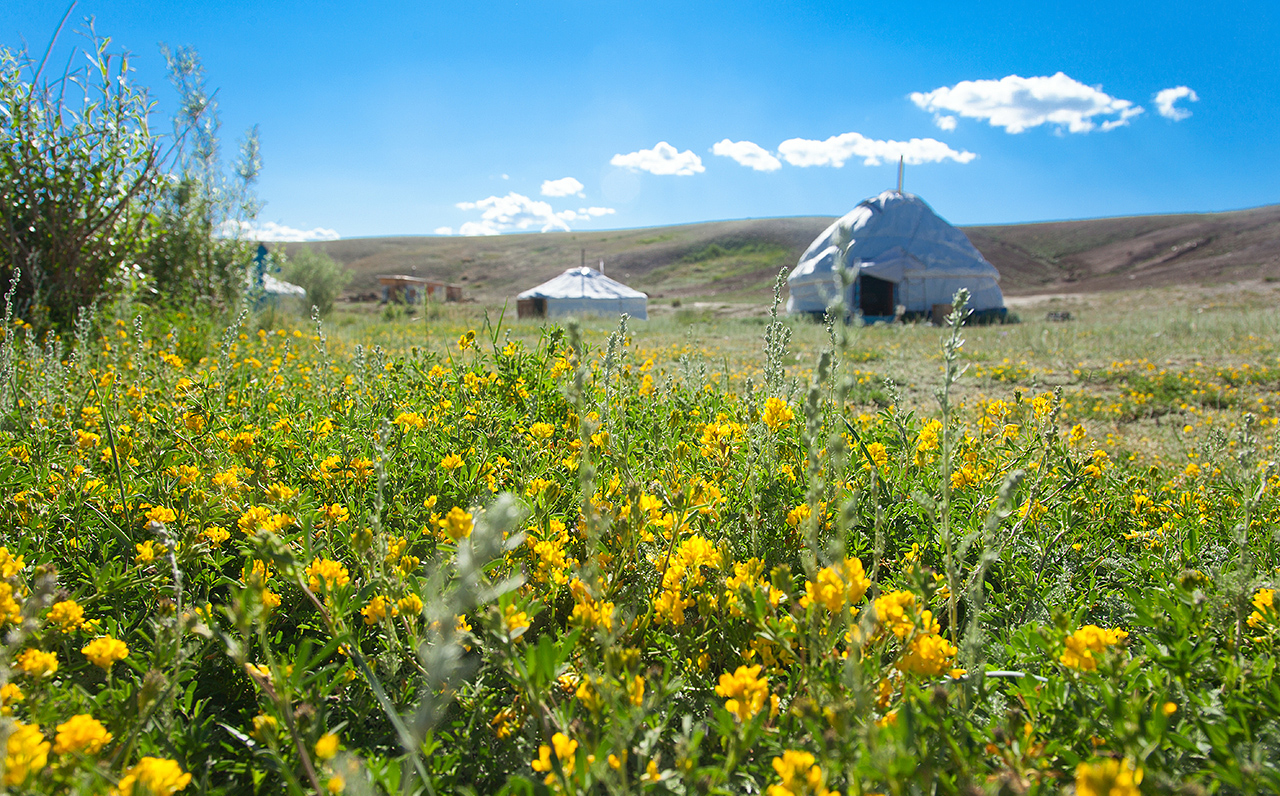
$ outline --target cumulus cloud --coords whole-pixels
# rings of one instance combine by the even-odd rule
[[[864,165],[874,166],[886,161],[896,161],[901,156],[906,163],[913,165],[950,160],[960,163],[967,163],[976,158],[976,154],[966,151],[957,151],[940,141],[930,138],[914,138],[908,141],[880,140],[870,139],[854,131],[822,140],[795,138],[786,140],[779,145],[778,152],[787,163],[800,167],[819,166],[843,167],[846,161],[855,157],[862,158]]]
[[[480,236],[497,235],[501,233],[537,229],[543,232],[554,231],[569,231],[568,222],[589,220],[616,213],[613,208],[593,207],[555,211],[549,203],[512,192],[504,196],[492,196],[473,202],[462,202],[455,204],[460,210],[481,210],[481,220],[464,222],[457,230],[457,234],[463,236]],[[438,234],[452,234],[451,227],[441,227],[434,230]]]
[[[951,131],[955,130],[957,123],[956,117],[951,115],[935,115],[934,121],[939,128],[945,131]]]
[[[610,161],[611,165],[662,175],[688,176],[705,171],[699,156],[690,150],[680,152],[666,141],[661,141],[651,149],[644,149],[627,154],[615,154]]]
[[[714,145],[712,149],[713,154],[731,158],[741,165],[760,171],[773,171],[781,168],[781,162],[769,151],[750,141],[745,141],[734,142],[727,138]]]
[[[1087,86],[1058,71],[1055,75],[1025,78],[1012,74],[999,80],[983,80],[963,81],[951,87],[941,87],[926,93],[914,92],[909,97],[919,108],[936,113],[935,122],[943,129],[953,129],[955,117],[940,114],[951,112],[963,117],[984,120],[1011,133],[1019,133],[1027,129],[1045,124],[1051,124],[1074,133],[1082,133],[1097,129],[1104,131],[1127,125],[1130,118],[1145,110],[1129,101],[1110,96],[1097,87]]]
[[[611,208],[593,207],[580,208],[576,211],[572,210],[559,211],[556,215],[563,220],[567,222],[582,220],[587,220],[617,213],[615,209]]]
[[[318,227],[308,230],[303,230],[272,222],[257,223],[230,220],[220,225],[219,234],[223,237],[231,237],[262,242],[304,242],[337,240],[341,237],[338,232],[332,229]]]
[[[545,180],[541,186],[541,195],[551,197],[562,197],[574,195],[583,196],[584,185],[576,179],[571,177],[565,177],[557,180]]]
[[[473,202],[459,202],[455,206],[463,210],[481,210],[481,220],[464,223],[458,233],[465,236],[480,235],[494,235],[504,232],[537,228],[544,232],[557,229],[568,232],[568,225],[556,215],[550,204],[511,192],[504,196],[492,196]]]
[[[1192,115],[1190,111],[1180,107],[1176,107],[1175,103],[1180,99],[1186,98],[1189,102],[1197,102],[1199,98],[1194,90],[1186,86],[1178,86],[1164,89],[1157,93],[1154,98],[1158,113],[1163,117],[1176,121],[1184,120]]]

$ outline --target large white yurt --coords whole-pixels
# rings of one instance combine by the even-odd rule
[[[633,319],[647,320],[647,295],[631,288],[590,267],[574,267],[545,283],[517,294],[518,317],[555,317],[590,314],[605,315],[619,315],[626,313]]]
[[[896,191],[887,191],[867,200],[826,229],[806,250],[789,277],[788,311],[794,314],[823,314],[839,289],[838,261],[841,240],[849,241],[843,256],[844,266],[854,280],[844,300],[851,314],[858,313],[867,321],[893,319],[897,307],[904,307],[907,317],[930,316],[935,306],[951,303],[959,288],[968,288],[970,295],[968,306],[977,316],[1000,317],[1006,313],[997,269],[987,261],[962,232],[943,220],[918,196]]]

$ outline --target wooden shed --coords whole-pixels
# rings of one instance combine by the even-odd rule
[[[450,302],[460,302],[464,299],[462,286],[401,274],[394,275],[378,275],[379,282],[382,287],[382,302],[395,301],[410,304],[421,303],[426,297],[434,297]]]

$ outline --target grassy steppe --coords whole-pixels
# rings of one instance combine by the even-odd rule
[[[1280,790],[1280,682],[1275,673],[1280,478],[1272,461],[1280,393],[1280,336],[1266,283],[1247,291],[1168,291],[1074,299],[1071,323],[1029,321],[990,328],[834,327],[684,306],[626,331],[599,319],[567,328],[501,318],[499,306],[426,306],[416,318],[348,311],[315,328],[282,313],[242,318],[223,331],[210,321],[122,306],[81,331],[72,352],[16,323],[0,343],[0,452],[0,624],[0,702],[6,788],[34,793],[484,793],[1053,794],[1265,793]]]
[[[1085,294],[1044,295],[1012,300],[1012,311],[1023,318],[1020,324],[966,328],[963,358],[972,368],[957,386],[959,400],[972,402],[1018,390],[1039,391],[1061,388],[1068,399],[1067,414],[1110,441],[1165,460],[1185,448],[1184,426],[1202,424],[1226,409],[1272,417],[1280,403],[1275,370],[1280,361],[1280,283],[1252,282],[1210,288],[1190,286]],[[681,358],[697,358],[700,371],[739,390],[749,377],[758,385],[763,373],[762,337],[769,309],[755,302],[708,301],[650,304],[651,321],[629,324],[636,357],[654,359],[659,373],[675,377],[682,372]],[[888,404],[884,380],[893,380],[905,406],[919,412],[934,412],[934,393],[941,368],[940,330],[924,323],[850,328],[852,357],[863,383],[852,399],[869,408]],[[344,338],[375,341],[389,351],[403,352],[414,346],[443,345],[488,318],[495,324],[501,316],[503,333],[531,345],[540,335],[542,322],[513,319],[510,305],[434,305],[389,323],[373,306],[345,306],[332,321]],[[783,317],[792,334],[788,373],[791,397],[800,398],[823,347],[831,347],[830,333],[821,324]],[[584,339],[600,347],[618,327],[612,320],[582,318]],[[1049,312],[1070,312],[1071,322],[1047,321]]]
[[[349,293],[359,294],[377,290],[377,274],[410,273],[462,284],[468,296],[483,302],[499,302],[583,262],[595,266],[603,258],[609,274],[661,300],[747,300],[766,304],[779,267],[793,267],[801,253],[834,217],[805,217],[724,221],[645,229],[506,235],[476,238],[411,236],[343,240],[305,245],[323,250],[354,273]],[[1014,296],[1052,292],[1081,293],[1179,285],[1209,286],[1245,280],[1280,279],[1280,205],[1219,213],[1142,216],[963,228],[974,244],[1001,271],[1003,291]]]

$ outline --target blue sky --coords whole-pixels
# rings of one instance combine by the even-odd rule
[[[894,186],[898,154],[907,157],[906,186],[955,224],[1004,223],[1134,214],[1233,209],[1280,202],[1280,5],[1273,2],[1038,4],[736,2],[334,3],[80,0],[72,21],[95,16],[97,30],[134,54],[136,77],[157,99],[156,126],[167,130],[174,96],[166,81],[158,43],[195,46],[218,93],[226,150],[248,125],[260,124],[263,155],[261,234],[354,236],[638,227],[730,218],[843,214],[864,197]],[[8,0],[0,27],[0,44],[42,52],[67,5],[40,0]],[[60,41],[65,51],[77,38],[68,30]]]

